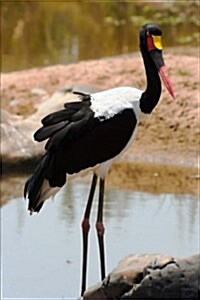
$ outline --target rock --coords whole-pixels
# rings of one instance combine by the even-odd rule
[[[58,92],[59,92],[64,94],[72,92],[70,93],[72,93],[76,91],[88,94],[94,93],[100,91],[100,89],[98,89],[95,87],[91,87],[90,85],[82,84],[78,84],[73,86],[68,86],[68,85],[63,87],[58,90]]]
[[[45,89],[40,87],[35,87],[37,88],[33,88],[31,91],[31,94],[34,95],[44,96],[48,94],[46,90]]]
[[[166,299],[198,299],[198,293],[200,290],[199,278],[200,262],[200,255],[194,255],[190,257],[182,259],[174,258],[170,256],[162,255],[130,255],[122,260],[119,264],[103,281],[88,289],[84,294],[83,300],[94,299],[155,299],[153,298]]]
[[[14,107],[19,106],[22,101],[21,100],[21,99],[12,98],[11,100],[10,98],[9,105],[10,107]]]
[[[35,127],[35,125],[33,122],[25,120],[22,117],[10,114],[7,111],[1,110],[1,154],[3,159],[8,159],[12,160],[21,157],[26,158],[31,156],[34,150],[34,145],[30,146],[30,144],[32,141],[32,133]]]
[[[29,119],[34,120],[38,122],[38,120],[40,125],[40,120],[46,115],[50,113],[63,108],[64,103],[71,101],[76,101],[80,100],[77,96],[70,92],[66,92],[64,89],[60,89],[56,91],[55,91],[52,96],[47,99],[41,103],[40,103],[36,106],[37,110],[36,113],[32,114],[29,118]]]
[[[95,88],[97,87],[92,87],[89,85],[84,85],[86,84],[82,85],[81,84],[77,85],[74,85],[72,89],[72,92],[76,91],[77,92],[81,92],[87,94],[95,93],[100,91],[102,90]]]

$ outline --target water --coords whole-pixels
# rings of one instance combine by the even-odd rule
[[[81,3],[77,1],[73,1],[66,3],[62,1],[27,1],[23,2],[17,1],[3,1],[2,6],[2,70],[5,72],[55,64],[65,64],[87,59],[94,59],[109,56],[138,51],[138,32],[141,26],[147,23],[154,22],[161,26],[163,33],[163,42],[164,48],[186,45],[198,47],[199,31],[199,17],[198,13],[199,9],[198,1],[162,1],[158,3],[154,1],[149,3],[141,1],[118,2],[106,3],[106,1],[93,1],[93,3]]]
[[[2,298],[28,299],[33,298],[51,298],[55,299],[72,298],[77,299],[80,292],[81,254],[81,236],[80,223],[84,209],[89,187],[87,183],[72,181],[68,186],[62,189],[57,195],[54,201],[48,201],[40,213],[32,216],[27,213],[26,204],[22,198],[11,199],[1,209],[2,253]],[[107,188],[105,208],[106,242],[106,250],[107,272],[111,271],[124,256],[135,253],[162,253],[180,257],[184,257],[199,252],[198,236],[199,216],[198,199],[189,195],[162,194],[156,195],[128,190]],[[97,206],[95,201],[93,208],[91,219],[88,284],[91,285],[99,281],[99,268],[95,224]]]

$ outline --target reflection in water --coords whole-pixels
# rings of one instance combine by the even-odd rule
[[[141,1],[120,1],[109,3],[102,1],[95,1],[92,3],[82,3],[78,1],[47,1],[3,1],[2,6],[2,55],[2,69],[5,72],[39,66],[55,64],[64,64],[80,60],[96,58],[131,52],[138,49],[138,31],[140,27],[146,23],[152,22],[152,15],[154,16],[153,21],[162,27],[165,34],[164,45],[173,46],[187,44],[198,47],[198,3],[189,1],[174,1],[172,5],[169,3],[159,3],[153,2],[149,3]]]
[[[20,198],[14,199],[2,207],[2,245],[3,298],[50,298],[77,297],[79,293],[80,269],[81,238],[80,223],[86,203],[89,188],[87,184],[72,181],[67,188],[63,188],[57,195],[54,201],[48,201],[40,213],[30,217],[27,212],[25,202]],[[107,259],[108,273],[112,270],[121,258],[132,253],[164,253],[181,257],[193,254],[199,251],[197,238],[198,230],[198,200],[190,195],[180,195],[166,194],[156,195],[128,190],[108,189],[106,196],[105,211]],[[89,263],[89,286],[99,280],[98,255],[95,231],[95,224],[97,206],[95,201],[91,218],[91,226]]]

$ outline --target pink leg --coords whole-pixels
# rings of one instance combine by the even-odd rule
[[[103,280],[105,277],[105,260],[104,241],[104,235],[105,229],[103,223],[103,207],[104,193],[104,189],[105,181],[102,179],[100,179],[100,184],[99,197],[99,201],[97,218],[96,227],[98,239],[99,245],[100,262],[101,268],[101,279]]]

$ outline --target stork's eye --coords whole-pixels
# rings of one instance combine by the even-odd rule
[[[147,36],[150,36],[150,32],[148,30],[146,33]]]

